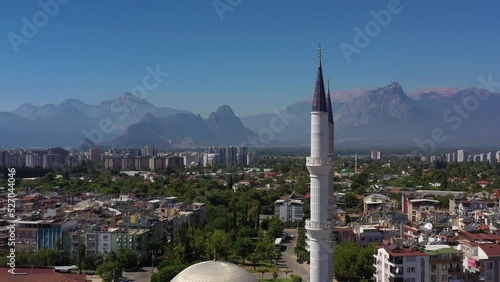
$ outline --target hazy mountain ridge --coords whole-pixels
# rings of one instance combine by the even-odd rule
[[[224,105],[218,108],[216,112],[211,113],[208,119],[204,120],[201,116],[190,113],[181,113],[162,118],[158,118],[149,112],[139,123],[129,126],[126,132],[121,136],[109,143],[110,146],[121,147],[152,145],[162,148],[184,148],[215,145],[238,145],[252,137],[257,135],[245,127],[229,106]]]
[[[489,92],[483,89],[471,88],[459,90],[452,94],[448,93],[454,88],[441,89],[441,93],[433,90],[429,92],[419,92],[416,99],[407,95],[399,83],[395,82],[384,87],[368,91],[364,94],[350,99],[343,98],[341,104],[332,96],[333,103],[335,126],[335,141],[337,145],[352,147],[409,147],[413,148],[422,140],[431,138],[434,129],[441,128],[446,134],[446,141],[435,145],[447,147],[475,145],[480,146],[498,146],[500,139],[500,133],[497,129],[500,124],[495,118],[495,111],[500,105],[500,94]],[[310,101],[292,104],[284,109],[282,113],[288,113],[296,117],[281,131],[274,134],[275,140],[282,144],[308,145],[310,141]],[[489,97],[486,101],[480,101],[480,105],[475,111],[471,111],[466,118],[462,118],[454,109],[454,105],[462,105],[466,97],[471,97],[478,94]],[[265,128],[276,115],[272,114],[246,116],[242,118],[244,125],[257,132],[261,128]]]
[[[0,112],[0,132],[2,136],[0,147],[63,146],[75,146],[86,138],[98,145],[126,147],[153,145],[164,148],[221,145],[238,145],[252,138],[257,138],[257,133],[272,129],[273,145],[310,145],[310,120],[311,102],[306,100],[290,104],[280,112],[285,118],[273,113],[255,115],[239,118],[227,104],[220,107],[206,119],[192,113],[165,107],[156,107],[145,100],[126,92],[114,100],[106,100],[97,105],[90,105],[75,99],[66,100],[57,105],[51,104],[39,107],[26,103],[11,113]],[[497,146],[500,139],[500,120],[496,119],[500,101],[500,95],[483,89],[469,88],[450,94],[451,88],[421,91],[413,98],[407,95],[399,83],[395,82],[383,87],[367,91],[363,94],[356,90],[352,98],[344,95],[350,91],[344,91],[341,98],[336,97],[334,92],[332,97],[335,123],[335,143],[348,147],[415,147],[419,140],[431,138],[434,129],[442,128],[447,137],[442,146],[461,146],[474,145]],[[466,118],[458,114],[455,107],[467,103]],[[487,98],[483,99],[476,98],[478,105],[469,105],[474,96]],[[101,128],[103,123],[113,127],[111,131]]]

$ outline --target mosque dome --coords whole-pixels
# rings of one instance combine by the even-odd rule
[[[258,280],[253,275],[244,269],[234,264],[220,261],[206,261],[190,266],[181,272],[170,281],[173,282],[255,282]]]

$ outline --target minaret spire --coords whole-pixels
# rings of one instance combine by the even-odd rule
[[[327,105],[325,91],[323,76],[322,69],[322,52],[321,45],[320,43],[318,53],[319,51],[319,63],[315,88],[314,96],[312,106],[312,111],[315,112],[328,112]]]
[[[318,53],[319,59],[319,68],[323,67],[322,66],[322,52],[321,43],[319,43]]]
[[[330,76],[328,79],[328,88],[327,101],[328,118],[328,122],[329,124],[333,124],[333,113],[331,100],[330,91]]]

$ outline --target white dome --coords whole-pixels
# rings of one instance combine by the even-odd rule
[[[257,282],[256,278],[250,273],[244,269],[232,263],[216,261],[206,261],[190,266],[181,272],[170,281],[173,282]]]

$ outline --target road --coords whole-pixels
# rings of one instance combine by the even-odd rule
[[[142,271],[132,272],[123,272],[123,277],[127,278],[130,282],[150,282],[151,280],[151,267],[145,267],[140,270]],[[102,282],[102,280],[99,276],[95,275],[91,275],[93,276],[87,276],[87,280],[88,279],[93,282]],[[157,269],[155,266],[154,270],[156,273]]]
[[[283,244],[287,249],[282,253],[282,258],[278,263],[278,267],[282,270],[288,269],[294,271],[290,273],[287,275],[295,274],[301,276],[304,282],[308,282],[310,277],[309,274],[309,265],[305,263],[301,264],[297,262],[297,258],[294,253],[294,249],[296,245],[297,239],[297,229],[285,229],[284,232],[294,236],[294,238],[288,241]]]

